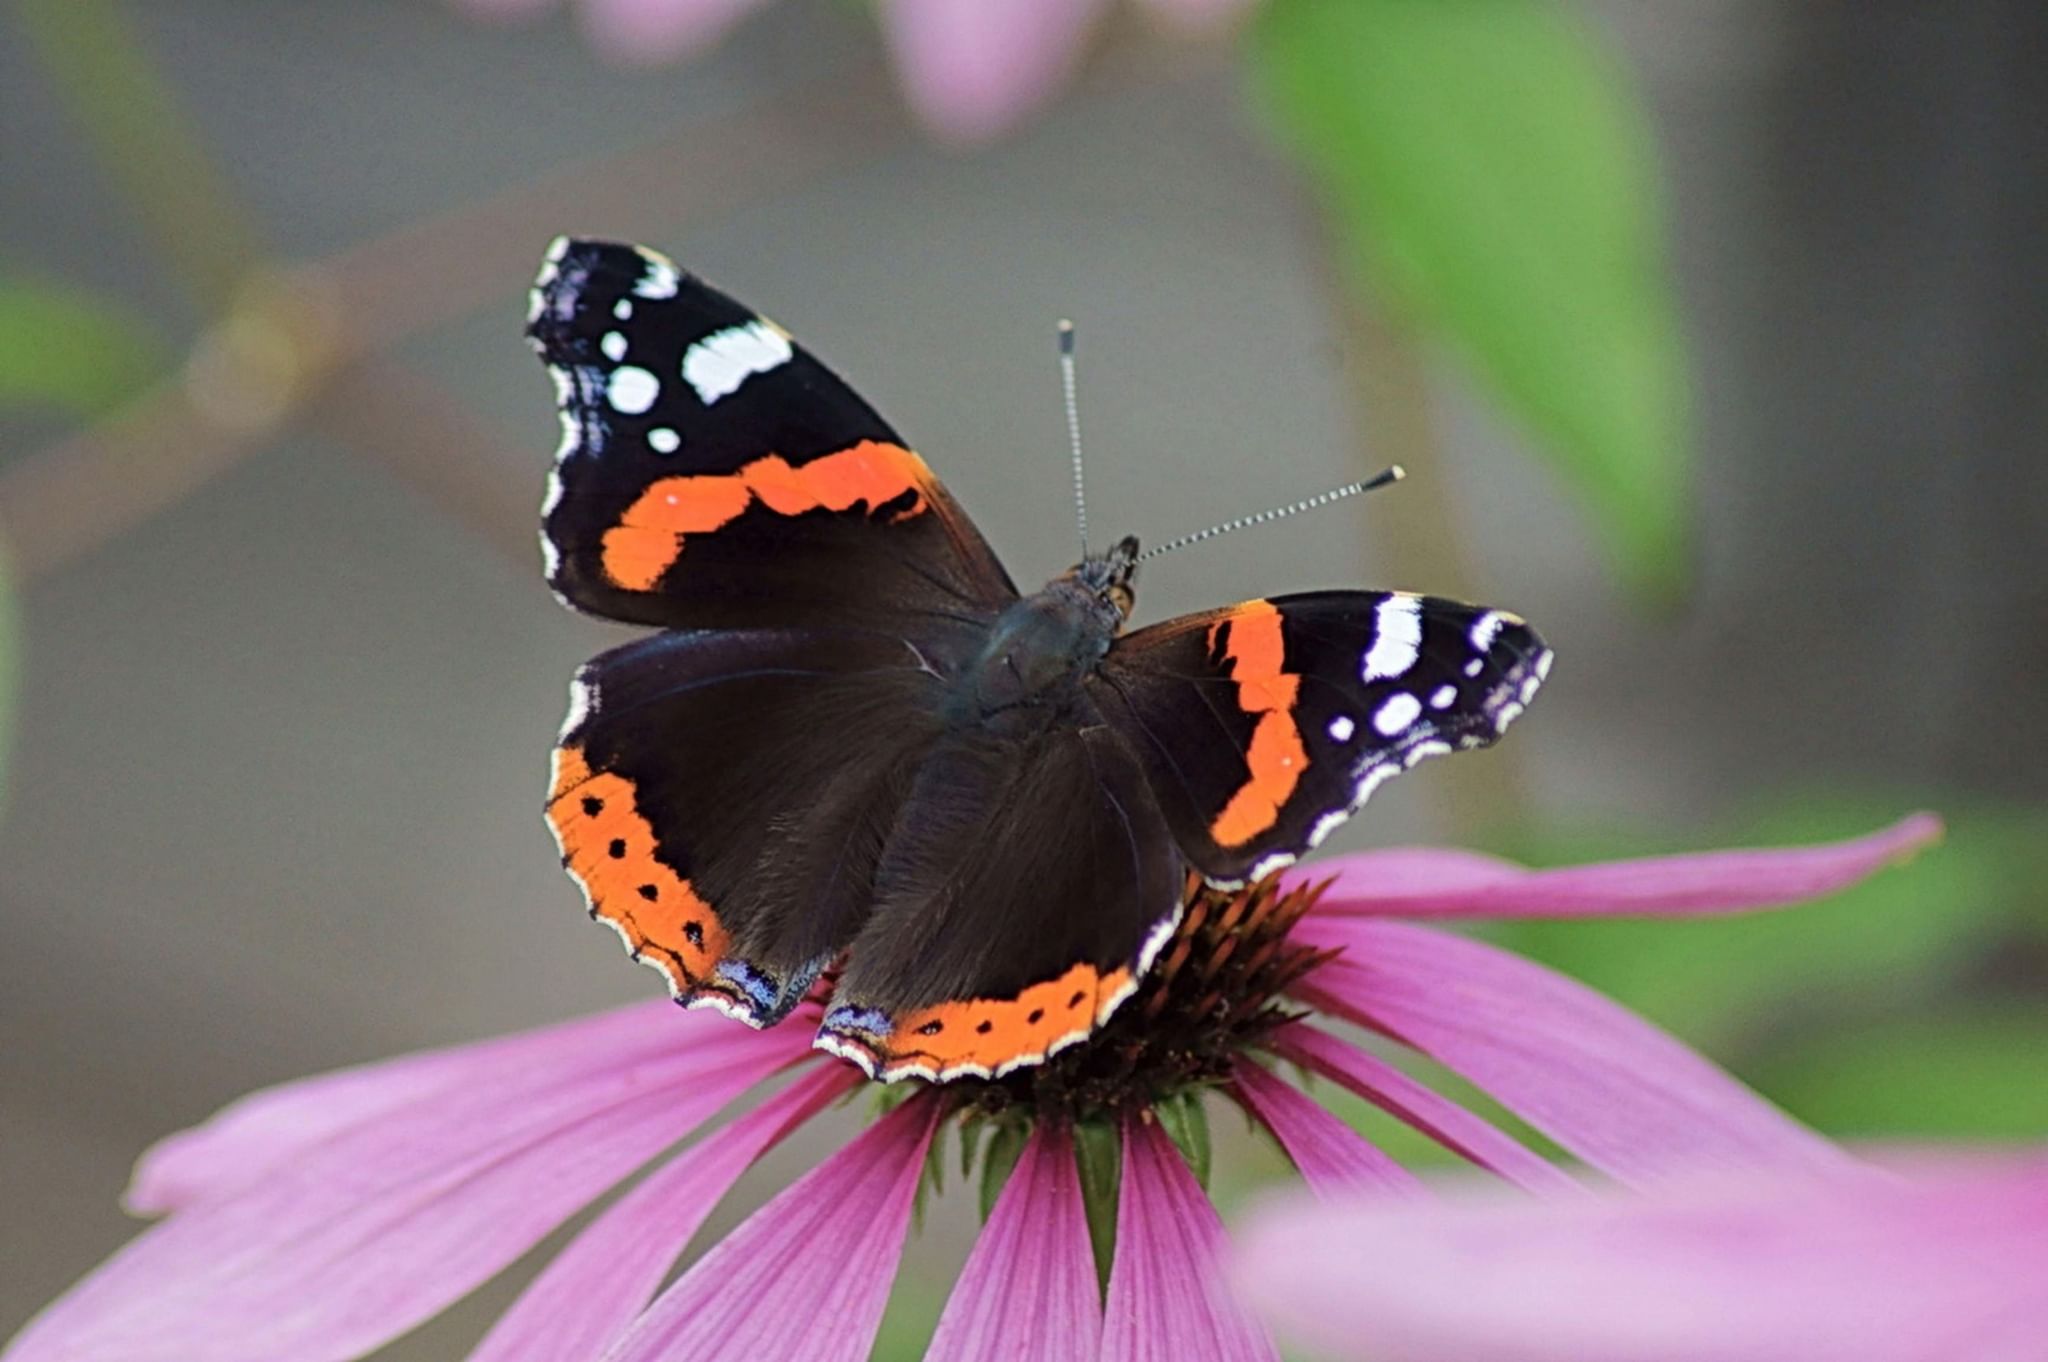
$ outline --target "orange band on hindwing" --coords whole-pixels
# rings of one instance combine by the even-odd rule
[[[707,978],[728,946],[728,934],[713,907],[657,855],[658,841],[651,825],[638,809],[634,782],[614,772],[592,772],[580,747],[567,747],[557,750],[554,783],[547,815],[561,848],[564,864],[586,893],[593,915],[614,926],[635,958],[661,971],[679,998]]]
[[[1301,678],[1284,670],[1283,619],[1278,609],[1266,601],[1250,602],[1210,627],[1209,640],[1212,652],[1221,631],[1231,679],[1237,683],[1239,708],[1257,719],[1246,753],[1248,778],[1211,823],[1210,834],[1224,849],[1241,846],[1273,827],[1286,800],[1292,795],[1310,761],[1293,713]]]
[[[1133,971],[1122,967],[1103,973],[1084,961],[1056,978],[1027,988],[1012,999],[984,998],[938,1004],[896,1018],[886,1052],[874,1054],[876,1076],[886,1079],[916,1074],[931,1078],[949,1078],[969,1074],[989,1076],[1042,1059],[1089,1036],[1134,989]]]
[[[602,538],[602,561],[605,574],[614,584],[629,590],[650,590],[682,556],[689,536],[710,533],[732,522],[757,503],[777,515],[797,515],[816,510],[843,512],[863,503],[870,514],[910,493],[916,498],[891,521],[911,518],[929,509],[930,471],[918,455],[896,444],[868,440],[795,466],[775,454],[748,463],[734,473],[668,477],[652,483]]]

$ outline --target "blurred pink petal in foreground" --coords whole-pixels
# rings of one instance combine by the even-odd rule
[[[1488,1362],[2033,1362],[2048,1355],[2048,1154],[2013,1162],[1959,1164],[1902,1178],[1872,1171],[1851,1179],[1807,1179],[1781,1174],[1723,1176],[1639,1199],[1613,1195],[1561,1204],[1490,1195],[1420,1207],[1412,1201],[1296,1199],[1256,1214],[1239,1237],[1234,1270],[1246,1296],[1281,1333],[1318,1357],[1396,1362],[1484,1359]]]
[[[764,1206],[662,1289],[689,1241],[748,1166],[859,1081],[855,1071],[810,1049],[816,1002],[787,1024],[759,1032],[660,1002],[285,1085],[238,1101],[206,1124],[163,1141],[138,1164],[130,1206],[166,1216],[46,1309],[4,1350],[4,1362],[339,1362],[374,1350],[470,1292],[639,1169],[647,1176],[578,1231],[482,1341],[471,1362],[780,1355],[787,1344],[814,1362],[866,1357],[879,1325],[943,1102],[916,1094]],[[1934,840],[1940,825],[1924,815],[1863,839],[1814,847],[1661,858],[1537,873],[1464,852],[1412,849],[1334,858],[1292,882],[1336,876],[1322,900],[1281,887],[1194,897],[1182,934],[1129,1009],[1185,1044],[1189,1021],[1163,1011],[1177,969],[1202,978],[1200,1016],[1241,1006],[1323,1014],[1255,1028],[1212,1061],[1233,1077],[1223,1093],[1272,1133],[1319,1195],[1338,1200],[1370,1188],[1383,1211],[1346,1210],[1304,1245],[1270,1231],[1258,1253],[1322,1261],[1292,1284],[1304,1292],[1375,1256],[1331,1251],[1371,1215],[1409,1215],[1376,1252],[1414,1279],[1414,1311],[1461,1309],[1493,1241],[1408,1209],[1434,1202],[1426,1187],[1291,1083],[1276,1059],[1330,1079],[1518,1190],[1522,1207],[1563,1204],[1562,1219],[1468,1211],[1558,1238],[1557,1265],[1581,1226],[1648,1283],[1660,1259],[1636,1252],[1625,1215],[1592,1202],[1581,1171],[1550,1160],[1320,1021],[1349,1019],[1463,1073],[1609,1180],[1659,1190],[1707,1168],[1870,1176],[1831,1146],[1656,1027],[1562,975],[1489,946],[1396,917],[1701,913],[1778,905],[1846,886]],[[1123,1117],[1121,1228],[1102,1306],[1065,1118],[1037,1125],[952,1296],[929,1357],[1131,1358],[1270,1358],[1272,1346],[1209,1275],[1227,1247],[1213,1208],[1146,1104],[1186,1089],[1138,1074],[1083,1115]],[[1922,1272],[1922,1291],[1973,1309],[1969,1290],[2006,1291],[2009,1277],[1976,1269],[1968,1203],[1947,1219],[1872,1199],[1863,1212],[1872,1236],[1909,1222],[1931,1235],[1928,1265],[1903,1250],[1876,1265]],[[1240,999],[1217,994],[1230,955],[1301,962]],[[1783,1228],[1753,1236],[1789,1281],[1808,1241]],[[1729,1238],[1701,1232],[1686,1240],[1729,1292],[1744,1279],[1708,1250]],[[1473,1271],[1436,1277],[1416,1266],[1466,1252],[1480,1259]],[[1558,1266],[1533,1300],[1573,1304]],[[741,1098],[786,1076],[768,1098],[738,1113]],[[1822,1224],[1827,1193],[1801,1189]],[[1283,1324],[1296,1296],[1270,1297]],[[1648,1289],[1624,1274],[1622,1300]],[[1814,1292],[1847,1288],[1816,1274]]]
[[[965,143],[986,140],[1010,129],[1051,98],[1078,67],[1088,39],[1111,0],[880,0],[880,19],[907,101],[929,130],[945,140]],[[767,0],[578,0],[577,11],[594,50],[609,61],[632,64],[662,63],[699,54]],[[1144,8],[1168,24],[1192,32],[1217,31],[1250,5],[1251,0],[1145,0]],[[521,20],[551,8],[557,0],[452,0],[461,8],[482,18]]]

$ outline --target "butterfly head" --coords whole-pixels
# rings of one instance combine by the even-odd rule
[[[1117,625],[1128,618],[1134,606],[1135,596],[1134,582],[1139,554],[1139,544],[1135,536],[1125,536],[1104,554],[1089,554],[1064,576],[1088,592],[1098,602],[1114,610]]]

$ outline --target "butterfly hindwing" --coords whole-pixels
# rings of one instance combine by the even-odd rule
[[[1091,686],[1104,712],[1134,743],[1181,849],[1212,884],[1235,885],[1276,870],[1318,844],[1389,778],[1431,756],[1492,743],[1522,711],[1550,669],[1551,652],[1519,616],[1439,598],[1392,592],[1316,592],[1250,601],[1227,609],[1165,622],[1117,639]]]
[[[913,766],[936,731],[931,677],[901,639],[843,632],[750,630],[669,632],[606,653],[580,670],[556,758],[548,815],[567,868],[587,892],[592,915],[615,927],[635,957],[661,971],[679,1002],[718,1008],[757,1026],[777,1021],[799,1001],[821,969],[851,941],[867,917],[873,873]]]
[[[1018,740],[979,730],[951,734],[931,751],[906,799],[875,880],[875,910],[852,947],[818,1043],[886,1079],[990,1077],[1033,1063],[1087,1038],[1130,996],[1179,917],[1186,870],[1134,751],[1100,719],[1078,717]]]
[[[774,324],[643,247],[564,238],[552,248],[533,291],[528,331],[556,383],[564,435],[544,504],[542,536],[549,584],[571,606],[613,619],[672,628],[822,625],[843,627],[866,620],[975,617],[1016,597],[1002,566],[924,462],[860,397]]]

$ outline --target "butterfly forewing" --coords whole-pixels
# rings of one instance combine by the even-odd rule
[[[1092,686],[1104,711],[1141,753],[1158,799],[1185,854],[1214,884],[1237,884],[1277,869],[1317,845],[1389,778],[1430,757],[1495,742],[1533,696],[1550,667],[1551,653],[1520,616],[1404,592],[1317,592],[1263,599],[1143,629],[1117,640]]]
[[[570,605],[609,618],[664,627],[841,626],[888,617],[895,622],[978,618],[1016,596],[999,562],[924,462],[864,401],[777,326],[646,248],[565,238],[554,246],[533,291],[528,331],[556,383],[564,433],[544,505],[542,538],[550,586]]]

